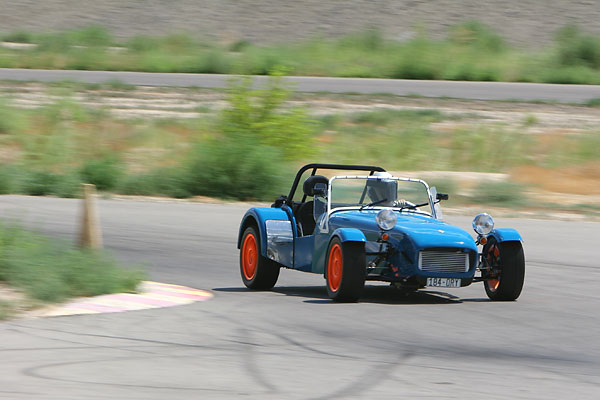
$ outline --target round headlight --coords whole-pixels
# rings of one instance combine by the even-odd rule
[[[396,213],[390,209],[383,209],[377,214],[376,219],[378,225],[380,229],[385,230],[390,230],[395,226],[397,219]]]
[[[472,225],[475,232],[481,235],[488,235],[492,231],[494,227],[494,223],[493,219],[489,214],[485,213],[479,213],[474,219]]]

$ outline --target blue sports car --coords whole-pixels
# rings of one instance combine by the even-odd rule
[[[376,166],[324,164],[307,164],[299,170],[288,195],[279,197],[270,208],[254,207],[247,211],[240,225],[238,244],[240,251],[240,271],[243,282],[249,289],[268,290],[275,285],[281,267],[324,275],[328,296],[335,301],[357,301],[360,297],[366,281],[384,281],[404,291],[413,291],[427,287],[457,288],[467,286],[474,282],[483,282],[488,297],[492,300],[512,301],[519,297],[524,282],[525,264],[521,237],[515,229],[494,229],[493,219],[486,213],[477,215],[472,224],[477,235],[475,239],[466,231],[442,221],[440,201],[448,199],[448,194],[436,193],[436,188],[419,179],[395,177]],[[302,180],[302,194],[297,190]],[[483,246],[480,253],[477,245]]]

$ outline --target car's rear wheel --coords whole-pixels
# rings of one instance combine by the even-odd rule
[[[497,274],[493,273],[484,281],[484,285],[487,296],[492,300],[497,301],[513,301],[517,299],[521,293],[524,281],[525,271],[525,263],[524,254],[521,242],[506,242],[498,243],[492,236],[483,248],[483,255],[491,268],[499,271]]]
[[[240,254],[240,271],[243,282],[247,288],[258,290],[267,290],[272,288],[275,284],[278,278],[280,267],[277,263],[265,257],[260,254],[260,238],[255,228],[251,226],[244,231],[242,238]]]
[[[360,297],[364,288],[366,269],[366,257],[364,247],[364,243],[358,242],[348,242],[342,243],[338,238],[334,238],[330,243],[327,254],[325,274],[328,294],[331,299],[342,302],[356,302]]]

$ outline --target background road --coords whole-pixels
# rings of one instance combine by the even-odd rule
[[[584,103],[592,99],[600,99],[600,85],[568,85],[525,83],[444,81],[381,79],[311,77],[287,77],[297,91],[304,92],[354,93],[367,94],[390,94],[402,96],[416,95],[427,97],[445,97],[480,100],[552,101],[566,103]],[[156,73],[97,71],[31,70],[27,69],[0,69],[0,80],[33,81],[49,82],[67,80],[89,83],[98,83],[117,81],[133,85],[150,86],[170,86],[212,88],[225,88],[232,75],[204,74]],[[253,78],[257,84],[264,81],[266,77],[258,76]]]
[[[0,323],[0,398],[19,399],[129,399],[248,398],[257,399],[418,398],[536,399],[559,398],[596,399],[600,388],[600,292],[600,271],[597,261],[599,223],[498,219],[497,226],[518,228],[526,241],[527,275],[523,294],[516,303],[489,303],[480,283],[463,289],[427,290],[404,298],[387,286],[369,285],[360,304],[335,304],[327,299],[322,277],[283,269],[274,292],[250,292],[243,287],[238,270],[238,253],[235,246],[238,224],[248,206],[187,203],[104,200],[99,202],[105,245],[125,262],[145,264],[154,280],[213,290],[214,300],[179,307],[114,314],[74,316]],[[79,200],[0,195],[0,217],[15,217],[56,236],[73,239],[78,229]],[[471,217],[449,217],[450,221],[470,230]]]

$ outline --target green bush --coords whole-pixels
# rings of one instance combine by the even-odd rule
[[[221,118],[221,129],[229,139],[243,143],[252,143],[275,148],[281,151],[283,157],[289,160],[301,159],[313,153],[314,135],[317,125],[308,115],[305,109],[297,108],[287,108],[283,106],[291,93],[290,89],[285,86],[280,73],[273,73],[269,78],[266,87],[259,90],[252,90],[252,81],[249,77],[233,80],[229,89],[228,101],[230,106],[223,110]]]
[[[29,32],[23,31],[14,31],[16,32],[9,33],[3,36],[2,40],[7,42],[24,43],[32,43],[33,39],[33,35]]]
[[[527,186],[514,182],[510,182],[506,181],[500,182],[484,181],[475,187],[471,200],[477,204],[497,206],[514,207],[527,205],[528,199],[527,193],[525,191]]]
[[[186,198],[192,196],[188,188],[187,171],[181,167],[174,168],[162,168],[151,171],[147,173],[131,175],[124,178],[117,189],[118,193],[130,195],[161,195],[178,198]]]
[[[229,138],[211,140],[197,146],[188,164],[187,188],[191,194],[246,200],[256,199],[261,200],[271,200],[278,195],[281,188],[281,177],[287,167],[278,151],[268,146],[257,144],[254,140],[246,138],[233,139]]]
[[[69,172],[69,173],[58,175],[56,179],[52,188],[52,193],[57,196],[65,198],[74,198],[79,197],[81,190],[81,176],[74,172]]]
[[[567,25],[559,30],[556,36],[556,40],[558,47],[558,60],[561,65],[568,66],[572,66],[581,65],[596,69],[600,69],[600,38],[588,35],[584,35],[576,25]]]
[[[55,302],[78,296],[91,296],[115,292],[134,291],[144,275],[140,271],[121,269],[115,261],[104,252],[98,251],[77,249],[65,242],[52,239],[43,235],[27,231],[18,226],[12,225],[0,224],[0,279],[23,290],[33,298],[44,301]]]
[[[470,20],[455,26],[451,30],[449,39],[452,42],[459,45],[464,45],[476,47],[482,50],[493,52],[499,52],[505,49],[505,45],[504,41],[490,26],[474,20]]]
[[[34,196],[42,196],[52,194],[54,194],[54,189],[60,178],[60,176],[54,173],[46,171],[33,171],[27,173],[24,181],[22,190],[26,194]]]
[[[110,190],[116,187],[124,173],[122,163],[114,156],[107,156],[103,158],[89,161],[84,164],[81,170],[81,176],[84,182],[87,183],[94,184],[98,190]]]

